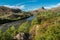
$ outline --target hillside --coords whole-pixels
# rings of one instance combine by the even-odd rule
[[[60,31],[60,13],[59,12],[55,13],[54,13],[50,11],[46,12],[43,12],[39,14],[38,14],[36,19],[32,21],[32,24],[35,24],[30,28],[30,32],[33,36],[33,40],[60,40],[59,37],[60,37],[59,33],[60,33],[59,29]]]
[[[0,24],[11,22],[24,19],[29,17],[33,15],[32,14],[28,12],[25,12],[21,10],[16,8],[17,9],[13,8],[9,8],[4,6],[0,6]]]
[[[27,21],[23,23],[16,29],[13,25],[4,32],[1,30],[0,33],[1,34],[0,37],[1,40],[60,40],[60,12],[57,11],[58,12],[54,11],[53,12],[53,9],[52,9],[45,10],[44,8],[43,11],[39,11],[41,10],[43,9],[38,9],[40,10],[36,10],[39,12],[35,12],[37,13],[35,14],[33,19],[31,21]],[[59,10],[60,11],[60,9],[54,8],[54,9],[55,10]],[[33,11],[32,15],[34,13]]]
[[[40,8],[36,10],[30,11],[33,15],[40,13],[38,12],[48,11],[43,7]]]

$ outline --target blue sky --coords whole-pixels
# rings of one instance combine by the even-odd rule
[[[16,8],[14,7],[19,8],[23,10],[34,10],[39,8],[43,6],[46,8],[50,8],[60,6],[60,0],[0,0],[0,6],[6,6],[12,8]]]

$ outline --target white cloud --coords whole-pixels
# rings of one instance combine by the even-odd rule
[[[18,5],[18,4],[15,6],[7,5],[3,5],[3,6],[11,8],[16,8],[23,9],[27,9],[25,7],[27,6],[25,5]],[[60,6],[60,3],[58,3],[55,5],[45,6],[46,9],[49,9]],[[32,8],[34,9],[30,8],[26,10],[36,10],[40,8],[41,7],[37,8]]]
[[[57,5],[51,5],[44,8],[49,9],[60,6],[60,3],[55,4]]]
[[[24,9],[25,7],[25,5],[15,6],[7,5],[3,5],[3,6],[11,8],[15,8]]]
[[[57,5],[52,5],[44,7],[45,9],[49,9],[54,8],[60,6],[60,3],[55,4]],[[41,7],[37,8],[29,9],[27,10],[37,10]]]
[[[37,10],[39,8],[35,8],[32,10]]]
[[[60,6],[60,3],[56,4],[59,6]]]
[[[19,5],[27,3],[28,4],[30,2],[37,2],[37,0],[30,0],[28,1],[16,4],[16,6],[20,6]]]

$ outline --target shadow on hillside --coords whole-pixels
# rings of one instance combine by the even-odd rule
[[[3,24],[13,22],[21,20],[25,21],[24,20],[26,19],[30,17],[31,16],[23,18],[22,19],[14,20],[4,19],[0,19],[0,25]]]

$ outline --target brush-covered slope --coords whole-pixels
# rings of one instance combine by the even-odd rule
[[[46,11],[48,12],[42,12],[37,15],[35,19],[32,20],[32,25],[30,29],[30,33],[32,33],[32,37],[34,37],[31,39],[36,40],[60,40],[60,30],[59,32],[60,28],[60,12],[54,13],[50,11]]]

